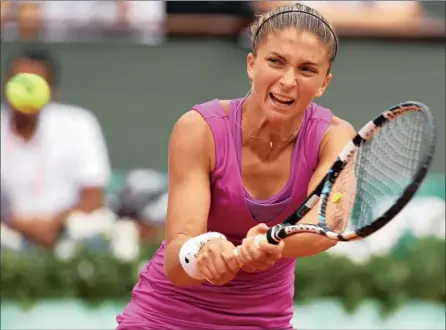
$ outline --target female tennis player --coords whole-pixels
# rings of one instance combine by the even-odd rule
[[[134,288],[131,301],[117,318],[119,330],[139,329],[292,329],[290,322],[293,315],[294,274],[296,258],[318,254],[333,246],[333,241],[319,235],[307,234],[293,235],[275,247],[265,242],[255,243],[253,237],[285,219],[294,208],[298,207],[326,173],[338,154],[355,133],[353,127],[345,121],[333,116],[331,111],[314,103],[314,99],[322,96],[332,78],[330,70],[337,51],[337,38],[330,24],[316,11],[304,5],[297,4],[279,8],[262,16],[252,27],[252,51],[247,57],[247,75],[253,86],[247,97],[227,101],[215,100],[196,105],[178,120],[172,132],[169,147],[169,198],[165,240],[150,262],[142,270],[139,281]],[[180,259],[179,254],[197,256],[195,270]],[[312,210],[305,218],[305,223],[317,223],[316,214]],[[240,245],[239,253],[235,256],[234,248]],[[330,224],[336,227],[344,224]]]

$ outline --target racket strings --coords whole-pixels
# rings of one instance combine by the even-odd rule
[[[380,139],[376,141],[377,145],[377,149],[382,149],[387,155],[391,155],[392,159],[378,158],[375,160],[384,166],[392,167],[397,165],[399,169],[405,171],[404,174],[412,173],[413,167],[413,159],[418,159],[414,154],[414,150],[419,150],[419,144],[415,143],[422,141],[418,139],[420,130],[415,126],[411,128],[410,132],[415,131],[416,134],[412,135],[407,134],[408,130],[407,129],[407,120],[404,116],[393,122],[394,126],[391,130],[387,125],[382,128],[389,137],[388,139]],[[388,174],[387,177],[391,179],[391,173],[394,171],[387,171],[382,174]],[[393,143],[389,143],[389,141],[394,141]],[[388,152],[383,150],[388,149]]]
[[[395,125],[393,131],[388,127],[384,127],[392,134],[391,138],[398,142],[393,144],[392,143],[393,149],[394,161],[400,166],[400,170],[404,170],[404,176],[412,175],[413,173],[414,166],[418,166],[420,158],[419,157],[422,140],[423,125],[418,125],[411,117],[419,115],[421,116],[421,113],[413,112],[400,117],[395,121],[391,123]],[[402,146],[399,148],[396,146]]]
[[[394,203],[401,195],[404,190],[412,181],[414,175],[420,166],[422,150],[428,144],[427,120],[422,112],[412,111],[391,120],[377,131],[372,139],[364,143],[359,150],[355,164],[356,188],[356,195],[350,221],[350,229],[359,229],[372,223],[380,214],[376,215],[376,206],[385,199],[391,198]]]
[[[355,165],[356,153],[352,156],[352,160],[347,163],[343,171],[339,175],[332,187],[330,196],[326,206],[326,213],[327,225],[333,232],[341,233],[348,229],[349,221],[356,195],[356,186]]]

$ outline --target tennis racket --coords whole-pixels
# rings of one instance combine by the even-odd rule
[[[277,244],[285,238],[298,233],[315,233],[339,241],[349,241],[362,239],[378,231],[396,216],[410,201],[420,186],[428,171],[434,154],[436,139],[436,131],[433,118],[427,106],[419,102],[409,101],[394,106],[367,123],[344,148],[321,182],[298,209],[282,223],[270,228],[266,234],[255,239],[265,239],[271,244]],[[318,206],[318,225],[298,223],[314,206]],[[391,198],[390,207],[380,214],[376,214],[376,205],[385,198]],[[334,225],[338,230],[329,227]],[[341,230],[336,224],[341,224]]]

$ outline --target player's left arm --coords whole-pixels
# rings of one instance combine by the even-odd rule
[[[333,117],[332,121],[323,138],[320,145],[319,156],[319,163],[310,181],[308,188],[308,196],[314,190],[329,170],[338,155],[349,141],[356,135],[356,131],[351,124],[337,117]],[[298,257],[315,255],[324,251],[336,245],[336,241],[327,238],[318,234],[306,233],[301,233],[284,239],[285,245],[283,252],[283,257]],[[317,214],[318,208],[316,205],[299,223],[318,224]],[[335,223],[330,221],[333,219],[327,219],[327,224],[332,230],[337,231],[344,227],[345,223]]]

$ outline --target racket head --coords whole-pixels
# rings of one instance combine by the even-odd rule
[[[400,212],[409,202],[419,188],[429,170],[435,150],[436,138],[436,129],[433,117],[428,107],[420,102],[408,101],[394,106],[382,113],[363,127],[352,141],[344,148],[326,180],[319,200],[319,216],[320,226],[326,230],[326,236],[342,241],[346,241],[365,238],[382,228]],[[377,216],[374,210],[380,200],[388,196],[392,196],[393,202],[389,208]]]

